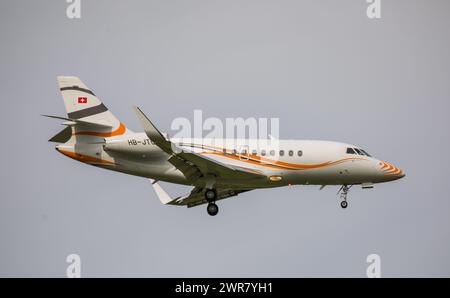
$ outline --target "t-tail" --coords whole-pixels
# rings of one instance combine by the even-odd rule
[[[43,115],[45,116],[65,120],[63,124],[68,126],[49,140],[49,141],[74,145],[74,144],[100,142],[105,138],[123,135],[131,133],[122,122],[108,110],[108,109],[98,98],[78,77],[70,76],[58,76],[57,79],[67,113],[67,117]]]

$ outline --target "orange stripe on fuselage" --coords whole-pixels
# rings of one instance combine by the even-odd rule
[[[268,167],[278,169],[286,169],[286,167],[279,166],[272,164],[267,164],[258,162],[251,160],[244,160],[240,158],[239,157],[239,156],[225,154],[217,152],[201,152],[204,154],[209,154],[216,155],[229,158],[243,162],[256,165]]]
[[[236,155],[228,154],[224,154],[223,151],[225,149],[227,153],[232,151],[224,148],[207,145],[193,144],[195,146],[210,147],[217,150],[222,152],[201,152],[204,154],[212,154],[230,158],[241,161],[253,164],[275,168],[280,169],[286,169],[301,170],[321,168],[326,166],[335,165],[344,162],[348,160],[366,160],[365,158],[353,157],[345,158],[338,160],[334,161],[330,161],[318,164],[309,164],[311,165],[304,164],[296,164],[279,161],[259,156],[253,155],[243,155],[236,152]]]
[[[83,131],[77,132],[72,135],[86,135],[90,136],[107,137],[111,137],[115,136],[122,135],[126,132],[126,128],[124,124],[122,123],[120,123],[119,127],[115,130],[111,132],[99,133],[101,132]]]
[[[202,154],[209,154],[216,155],[229,158],[243,162],[252,164],[260,166],[269,167],[278,169],[299,170],[316,169],[339,164],[351,160],[367,160],[363,158],[344,158],[339,160],[326,162],[325,163],[308,165],[302,164],[295,164],[278,161],[260,157],[252,155],[251,157],[237,154],[237,155],[226,154],[219,152],[206,152],[206,151]],[[242,159],[243,156],[246,159]],[[257,159],[255,160],[251,159]]]
[[[56,147],[57,151],[58,151],[67,156],[76,160],[87,163],[97,163],[109,165],[116,165],[116,163],[106,160],[81,154],[66,150],[57,148]]]

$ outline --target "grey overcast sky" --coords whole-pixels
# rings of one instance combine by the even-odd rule
[[[381,19],[373,20],[366,18],[366,0],[333,1],[267,0],[82,1],[81,19],[67,19],[65,0],[0,1],[1,166],[0,171],[0,276],[63,277],[67,268],[66,256],[75,252],[82,257],[81,275],[88,277],[317,277],[365,277],[367,267],[366,256],[373,253],[380,254],[382,276],[450,276],[450,184],[448,180],[449,156],[450,1],[382,0]],[[138,132],[140,128],[131,107],[138,104],[163,131],[170,132],[170,124],[175,117],[193,118],[193,109],[202,109],[204,117],[279,117],[281,138],[334,140],[357,144],[379,158],[393,163],[406,171],[406,177],[396,182],[378,185],[373,190],[351,189],[348,210],[340,209],[336,186],[319,191],[316,185],[254,191],[220,202],[221,213],[214,218],[207,215],[204,206],[190,209],[161,205],[145,179],[99,169],[75,161],[58,154],[47,140],[62,128],[58,120],[42,118],[40,114],[66,115],[56,81],[56,75],[78,75],[127,126]],[[168,185],[172,194],[187,190]]]

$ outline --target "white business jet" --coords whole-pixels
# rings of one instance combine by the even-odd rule
[[[70,76],[57,77],[67,113],[67,117],[45,116],[64,120],[65,128],[48,141],[57,142],[56,150],[69,157],[85,163],[111,170],[148,178],[160,200],[164,204],[191,207],[207,203],[207,213],[213,216],[218,213],[217,201],[234,196],[253,189],[278,187],[292,185],[320,185],[321,189],[327,185],[340,185],[341,208],[347,208],[347,196],[351,186],[360,185],[364,188],[372,188],[375,183],[388,182],[404,177],[405,173],[400,169],[389,163],[376,159],[359,146],[329,141],[301,140],[277,140],[274,145],[267,141],[237,139],[233,140],[221,139],[171,139],[166,135],[162,134],[150,120],[139,108],[135,107],[135,112],[145,132],[135,134],[116,118],[97,97],[79,78]],[[158,181],[194,186],[189,194],[172,198],[159,186]]]

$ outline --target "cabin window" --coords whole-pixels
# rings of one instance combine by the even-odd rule
[[[266,155],[266,150],[262,149],[264,150],[261,150],[261,155],[264,156]]]
[[[293,156],[293,150],[289,150],[289,153],[288,151],[289,156]]]
[[[280,156],[284,156],[284,150],[280,150],[279,153]]]
[[[253,150],[252,153],[252,155],[255,155],[253,156],[257,155],[257,150]]]
[[[273,156],[275,155],[275,150],[270,150],[270,155]]]
[[[237,154],[237,150],[235,149],[232,150],[232,155],[236,155]]]
[[[297,153],[297,154],[299,157],[302,156],[303,153],[302,150],[299,150]]]
[[[349,154],[355,154],[355,150],[354,152],[353,148],[349,148],[351,147],[347,148],[347,149],[346,153]]]
[[[223,150],[223,154],[227,154],[227,149],[225,147]]]

